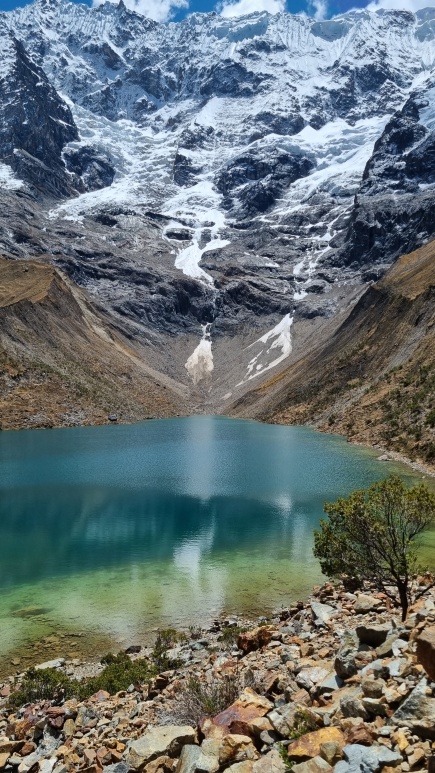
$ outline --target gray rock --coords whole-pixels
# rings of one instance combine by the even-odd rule
[[[389,657],[393,655],[393,646],[394,642],[398,639],[398,633],[393,633],[387,637],[385,642],[378,647],[376,653],[379,658],[384,658]]]
[[[360,613],[364,613],[369,612],[375,609],[381,605],[381,601],[369,595],[360,594],[357,598],[354,604],[354,608],[355,612]]]
[[[167,755],[171,757],[175,757],[179,755],[184,745],[196,743],[196,732],[194,728],[190,726],[161,726],[150,729],[140,738],[132,742],[128,749],[125,760],[127,765],[133,770],[137,770],[149,762],[160,756]]]
[[[393,766],[402,761],[402,757],[400,753],[391,750],[384,746],[373,746],[369,747],[357,744],[354,744],[344,747],[343,752],[345,759],[337,763],[334,769],[334,773],[377,773],[386,765],[391,765]]]
[[[423,678],[414,689],[394,714],[391,721],[400,726],[409,727],[415,734],[428,739],[435,740],[435,698],[426,694],[427,682],[426,678]]]
[[[128,773],[129,769],[127,765],[123,762],[119,762],[119,763],[112,764],[104,767],[104,772],[107,773]]]
[[[336,673],[332,672],[320,683],[317,689],[319,693],[329,693],[341,688],[343,685],[343,680]]]
[[[385,642],[392,627],[388,623],[382,624],[375,624],[367,623],[361,625],[356,628],[356,632],[360,643],[375,647],[379,646]]]
[[[361,686],[364,697],[373,698],[379,698],[382,696],[385,685],[385,683],[382,679],[366,678],[361,681]]]
[[[357,652],[354,642],[349,639],[340,648],[337,653],[334,663],[334,667],[338,677],[344,680],[354,676],[358,671],[355,660],[355,656]]]
[[[58,658],[37,665],[35,666],[35,670],[40,670],[52,668],[62,668],[65,664],[65,659],[63,658]]]
[[[340,701],[340,706],[342,714],[345,718],[352,717],[361,717],[365,719],[369,718],[367,712],[362,703],[359,696],[351,696],[346,698],[342,698]]]
[[[267,715],[267,717],[271,723],[275,731],[282,737],[288,737],[291,733],[294,724],[295,716],[298,707],[295,703],[290,703],[275,709]]]
[[[364,697],[362,700],[362,704],[364,708],[370,716],[386,716],[386,711],[388,707],[386,703],[385,699],[378,698]]]
[[[337,610],[333,607],[326,604],[322,604],[318,602],[311,602],[311,607],[313,615],[314,621],[319,624],[324,624],[328,623],[331,617]]]
[[[195,745],[186,744],[182,749],[181,754],[176,769],[176,773],[216,773],[219,769],[219,761],[216,756],[206,755],[201,748]]]

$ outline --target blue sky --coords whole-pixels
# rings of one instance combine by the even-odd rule
[[[337,14],[345,12],[351,8],[364,7],[368,4],[368,0],[123,0],[127,5],[149,17],[163,22],[169,20],[179,21],[189,13],[217,11],[228,17],[241,15],[247,13],[266,10],[273,13],[283,10],[295,13],[304,12],[317,18],[329,18]],[[409,7],[411,0],[372,0],[372,5],[378,5],[382,7]],[[26,4],[32,0],[0,0],[0,10],[6,11],[18,6]],[[105,0],[80,0],[89,5],[98,5]],[[426,5],[432,5],[435,0],[427,0]]]

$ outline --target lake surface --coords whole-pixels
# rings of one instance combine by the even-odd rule
[[[80,653],[90,647],[123,646],[135,642],[156,626],[207,623],[221,613],[261,614],[308,595],[314,583],[321,581],[320,569],[312,554],[313,530],[318,525],[325,500],[332,500],[396,471],[412,481],[416,480],[404,466],[378,462],[374,451],[348,444],[344,439],[299,427],[287,427],[198,415],[190,418],[147,421],[141,424],[0,433],[0,659],[18,652],[24,664],[47,649],[47,655]]]

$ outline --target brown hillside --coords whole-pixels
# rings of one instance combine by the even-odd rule
[[[108,326],[104,319],[94,311],[86,295],[51,266],[30,261],[13,261],[0,258],[0,425],[1,429],[56,426],[107,422],[109,415],[116,414],[120,421],[138,420],[147,417],[175,415],[186,409],[186,395],[182,388],[152,371],[122,337]]]
[[[431,242],[423,248],[400,258],[382,280],[370,287],[360,299],[344,322],[326,343],[299,360],[283,372],[241,398],[231,411],[236,415],[260,418],[281,423],[309,423],[319,428],[348,435],[350,440],[377,444],[435,466],[435,243]]]

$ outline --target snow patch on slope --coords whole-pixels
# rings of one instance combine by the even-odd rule
[[[236,385],[240,386],[275,367],[285,360],[292,353],[292,345],[291,330],[293,323],[293,317],[288,313],[277,325],[248,347],[248,349],[259,348],[259,352],[251,359],[248,365],[246,377]],[[274,354],[276,349],[281,350],[281,354],[270,362],[270,354]]]
[[[193,381],[195,386],[201,381],[210,380],[214,367],[212,348],[212,344],[210,336],[210,325],[202,325],[203,336],[200,342],[194,351],[187,360],[185,367]]]
[[[20,180],[16,178],[11,168],[5,164],[0,162],[0,188],[11,190],[17,190],[23,187],[24,183]]]

